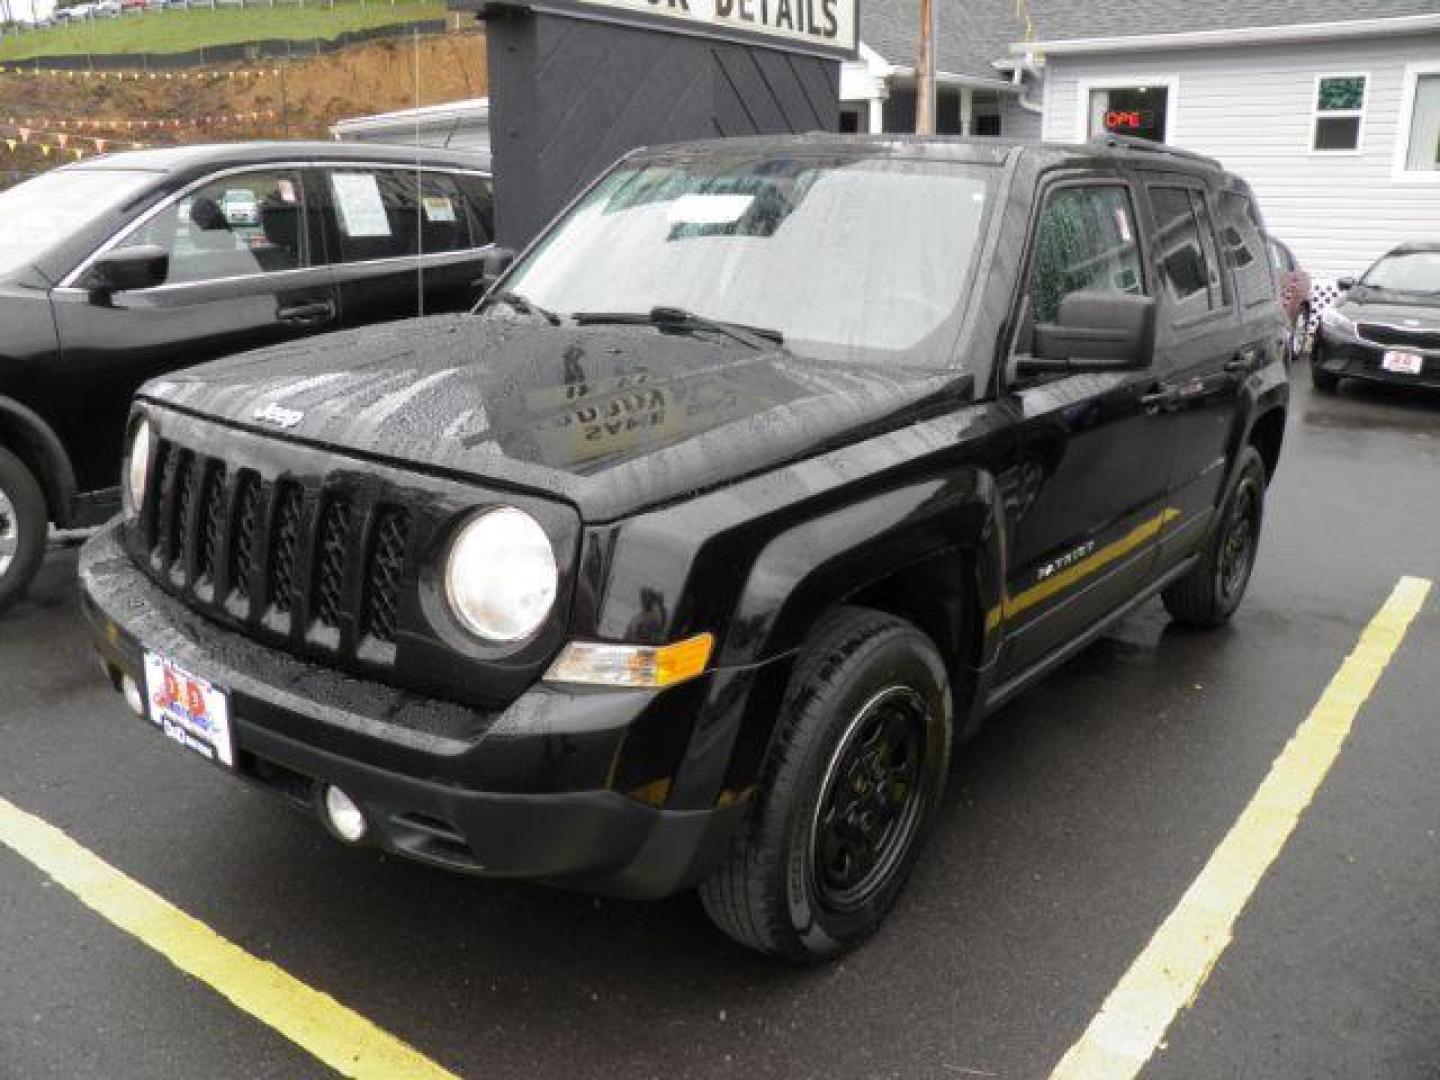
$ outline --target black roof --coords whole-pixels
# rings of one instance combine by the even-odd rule
[[[813,133],[801,135],[779,135],[703,140],[646,148],[636,153],[636,157],[701,159],[711,157],[794,153],[827,154],[859,158],[903,155],[912,157],[1000,165],[1017,152],[1056,162],[1082,157],[1090,159],[1109,157],[1177,169],[1228,174],[1218,161],[1198,153],[1141,139],[1112,135],[1086,143],[1065,143],[951,136],[919,136],[911,134],[842,134]]]
[[[414,163],[417,159],[425,165],[490,170],[490,155],[421,147],[418,151],[414,146],[323,141],[265,141],[256,142],[188,145],[119,152],[90,158],[63,166],[66,171],[122,169],[169,174],[200,169],[279,162],[344,161],[384,163]]]

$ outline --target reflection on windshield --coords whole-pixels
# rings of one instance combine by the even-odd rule
[[[46,173],[0,193],[0,272],[8,272],[28,263],[75,231],[105,216],[155,178],[153,173],[89,169],[69,171],[63,169]]]
[[[1386,256],[1376,263],[1366,275],[1361,284],[1379,290],[1440,295],[1440,251],[1422,251]]]
[[[871,363],[897,360],[937,368],[947,364],[968,276],[991,199],[995,172],[990,166],[883,159],[831,160],[732,154],[624,167],[605,179],[516,271],[507,286],[537,306],[568,316],[598,312],[641,316],[664,307],[743,327],[760,327],[780,333],[789,349],[819,358]]]

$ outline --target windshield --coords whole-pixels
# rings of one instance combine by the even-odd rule
[[[47,173],[0,192],[0,272],[7,272],[32,262],[40,254],[64,240],[67,235],[107,215],[142,188],[156,180],[155,173],[85,169],[72,171],[59,170]]]
[[[730,324],[765,332],[797,353],[824,359],[869,363],[898,361],[937,369],[948,364],[972,264],[993,195],[996,170],[991,166],[899,160],[762,157],[749,153],[678,163],[670,161],[622,167],[602,181],[557,227],[506,283],[506,294],[556,318],[674,312]]]
[[[1431,252],[1427,251],[1390,255],[1381,258],[1366,274],[1361,284],[1374,289],[1397,292],[1440,295],[1440,251]]]

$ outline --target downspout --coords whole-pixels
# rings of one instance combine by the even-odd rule
[[[1012,70],[1012,85],[1017,88],[1020,92],[1016,97],[1017,104],[1024,110],[1033,114],[1039,115],[1043,114],[1043,105],[1030,100],[1025,92],[1024,76],[1027,70],[1038,77],[1040,73],[1033,63],[1033,54],[1027,53],[1021,61],[1015,64]]]

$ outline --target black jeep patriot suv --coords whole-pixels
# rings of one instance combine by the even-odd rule
[[[479,310],[275,347],[159,379],[142,389],[131,418],[124,519],[88,542],[81,567],[85,612],[107,669],[132,708],[182,745],[313,810],[333,834],[458,870],[652,898],[697,885],[714,920],[739,942],[800,962],[832,957],[866,937],[896,898],[938,809],[953,747],[1001,704],[1156,593],[1179,621],[1214,626],[1234,613],[1248,582],[1285,423],[1285,333],[1257,211],[1247,185],[1204,158],[1118,141],[1084,147],[810,137],[698,144],[634,153],[600,179],[501,277]]]

